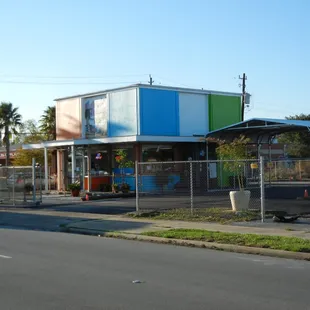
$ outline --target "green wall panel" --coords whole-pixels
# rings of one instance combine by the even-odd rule
[[[235,96],[213,95],[209,95],[209,130],[211,131],[225,127],[235,123],[241,122],[241,97]]]

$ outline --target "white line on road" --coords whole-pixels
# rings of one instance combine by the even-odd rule
[[[3,255],[0,255],[0,258],[9,259],[13,258],[12,257]]]

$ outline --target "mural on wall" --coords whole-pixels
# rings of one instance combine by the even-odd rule
[[[99,98],[88,98],[84,103],[84,113],[85,119],[84,126],[85,138],[103,137],[107,137],[108,125],[108,104],[106,96]]]

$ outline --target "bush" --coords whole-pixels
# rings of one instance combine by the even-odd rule
[[[119,185],[115,183],[113,185],[112,183],[112,188],[115,193],[117,193],[119,190]]]
[[[33,191],[33,185],[31,183],[27,183],[26,185],[25,183],[24,189],[26,192],[30,192]]]
[[[75,190],[80,190],[81,188],[79,183],[73,183],[68,185],[68,189],[72,191]]]
[[[126,183],[122,183],[120,189],[122,192],[128,192],[130,189],[130,185]]]
[[[107,192],[111,192],[112,190],[112,186],[109,184],[101,184],[100,187],[100,191]]]

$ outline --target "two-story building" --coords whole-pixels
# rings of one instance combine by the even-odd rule
[[[190,158],[194,160],[211,158],[215,150],[210,149],[210,153],[206,155],[206,145],[203,137],[209,132],[242,121],[241,94],[236,93],[195,89],[137,84],[125,87],[56,99],[56,114],[57,140],[44,142],[33,145],[24,145],[23,149],[44,148],[47,156],[47,149],[57,149],[57,167],[58,189],[64,189],[69,181],[80,179],[85,189],[97,189],[97,185],[101,182],[107,182],[107,178],[117,167],[115,160],[115,155],[120,148],[126,150],[129,160],[136,161],[182,161]]]

